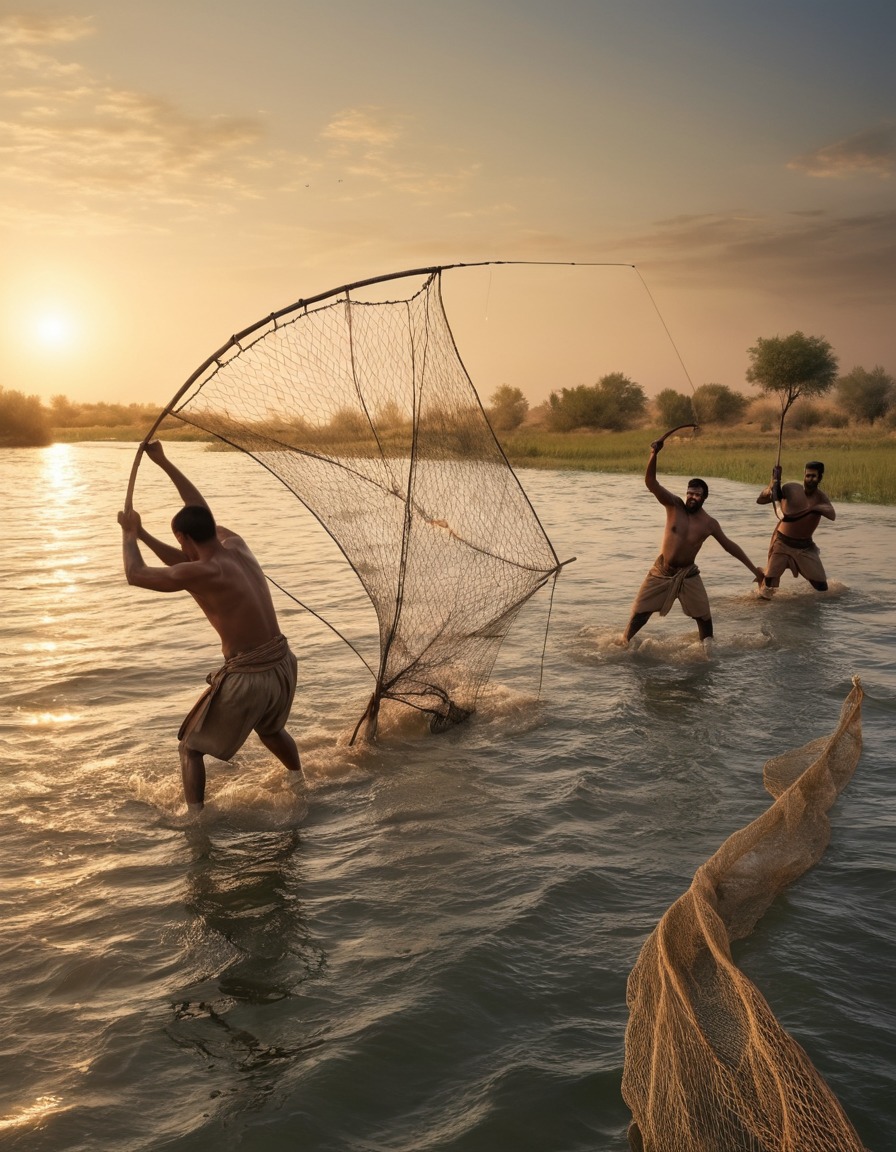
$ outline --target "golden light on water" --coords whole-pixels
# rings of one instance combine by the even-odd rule
[[[12,1128],[35,1124],[48,1115],[61,1109],[63,1105],[61,1096],[46,1095],[37,1098],[32,1104],[24,1106],[19,1111],[0,1118],[0,1130],[7,1130]]]
[[[33,714],[27,718],[26,723],[31,726],[36,726],[44,724],[57,724],[70,723],[80,719],[79,715],[66,712],[60,713],[43,712],[44,713]]]

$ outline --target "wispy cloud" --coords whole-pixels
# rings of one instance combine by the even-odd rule
[[[90,30],[84,21],[58,21],[18,15],[0,21],[0,53],[11,81],[0,94],[0,155],[8,216],[11,204],[18,204],[24,221],[36,211],[54,216],[63,197],[101,213],[131,215],[149,206],[172,205],[194,209],[252,195],[251,181],[246,177],[261,160],[256,154],[265,130],[259,119],[218,116],[194,117],[167,100],[100,82],[76,62],[65,63],[47,49],[87,36]]]
[[[19,12],[0,16],[0,45],[10,46],[43,44],[75,41],[92,34],[94,26],[89,18]]]
[[[684,216],[658,222],[652,230],[613,243],[613,247],[680,284],[723,287],[760,288],[765,292],[783,295],[799,290],[842,301],[872,300],[878,303],[896,300],[896,208],[852,215],[812,210],[780,217],[740,212]]]
[[[99,79],[71,57],[70,44],[94,33],[90,21],[19,14],[0,18],[0,74],[6,81],[0,92],[0,185],[3,189],[1,221],[29,228],[55,220],[61,230],[68,215],[78,230],[118,230],[129,221],[142,227],[159,227],[167,211],[172,225],[179,219],[233,212],[240,203],[271,196],[291,196],[319,187],[315,179],[325,172],[327,194],[333,203],[370,201],[398,195],[422,206],[438,200],[454,208],[477,168],[437,144],[420,144],[418,125],[399,111],[370,106],[342,108],[325,124],[306,154],[274,145],[265,116],[198,115],[164,98]]]
[[[330,163],[340,164],[346,175],[358,182],[348,181],[344,194],[348,197],[356,195],[359,183],[365,197],[387,192],[396,193],[423,200],[444,196],[456,196],[478,171],[478,166],[446,152],[440,145],[424,145],[412,134],[416,124],[412,117],[374,106],[341,109],[320,132],[320,139],[328,147]]]
[[[860,132],[797,157],[788,164],[789,168],[817,178],[843,178],[862,174],[888,178],[896,172],[896,123],[888,123]]]

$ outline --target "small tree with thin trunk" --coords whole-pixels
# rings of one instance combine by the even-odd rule
[[[747,381],[757,385],[764,393],[777,395],[781,405],[782,419],[795,400],[802,396],[819,396],[829,391],[837,377],[838,361],[829,342],[821,337],[806,336],[798,331],[784,337],[759,338],[756,345],[748,350],[752,361],[745,375]]]

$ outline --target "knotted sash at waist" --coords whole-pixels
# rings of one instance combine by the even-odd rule
[[[183,739],[186,733],[204,716],[221,686],[229,675],[236,673],[247,674],[259,673],[277,667],[289,651],[288,642],[283,634],[279,634],[256,648],[235,654],[227,659],[223,665],[205,678],[209,686],[196,702],[185,718],[178,732],[178,738]]]
[[[699,574],[699,567],[693,563],[681,566],[672,565],[667,563],[661,554],[655,562],[651,570],[651,574],[669,581],[669,586],[666,592],[663,603],[659,611],[661,617],[666,616],[681,593],[683,583],[685,579]]]

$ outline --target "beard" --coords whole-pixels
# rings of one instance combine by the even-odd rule
[[[704,499],[695,500],[687,499],[685,501],[685,507],[688,514],[693,514],[702,509],[704,503]]]

